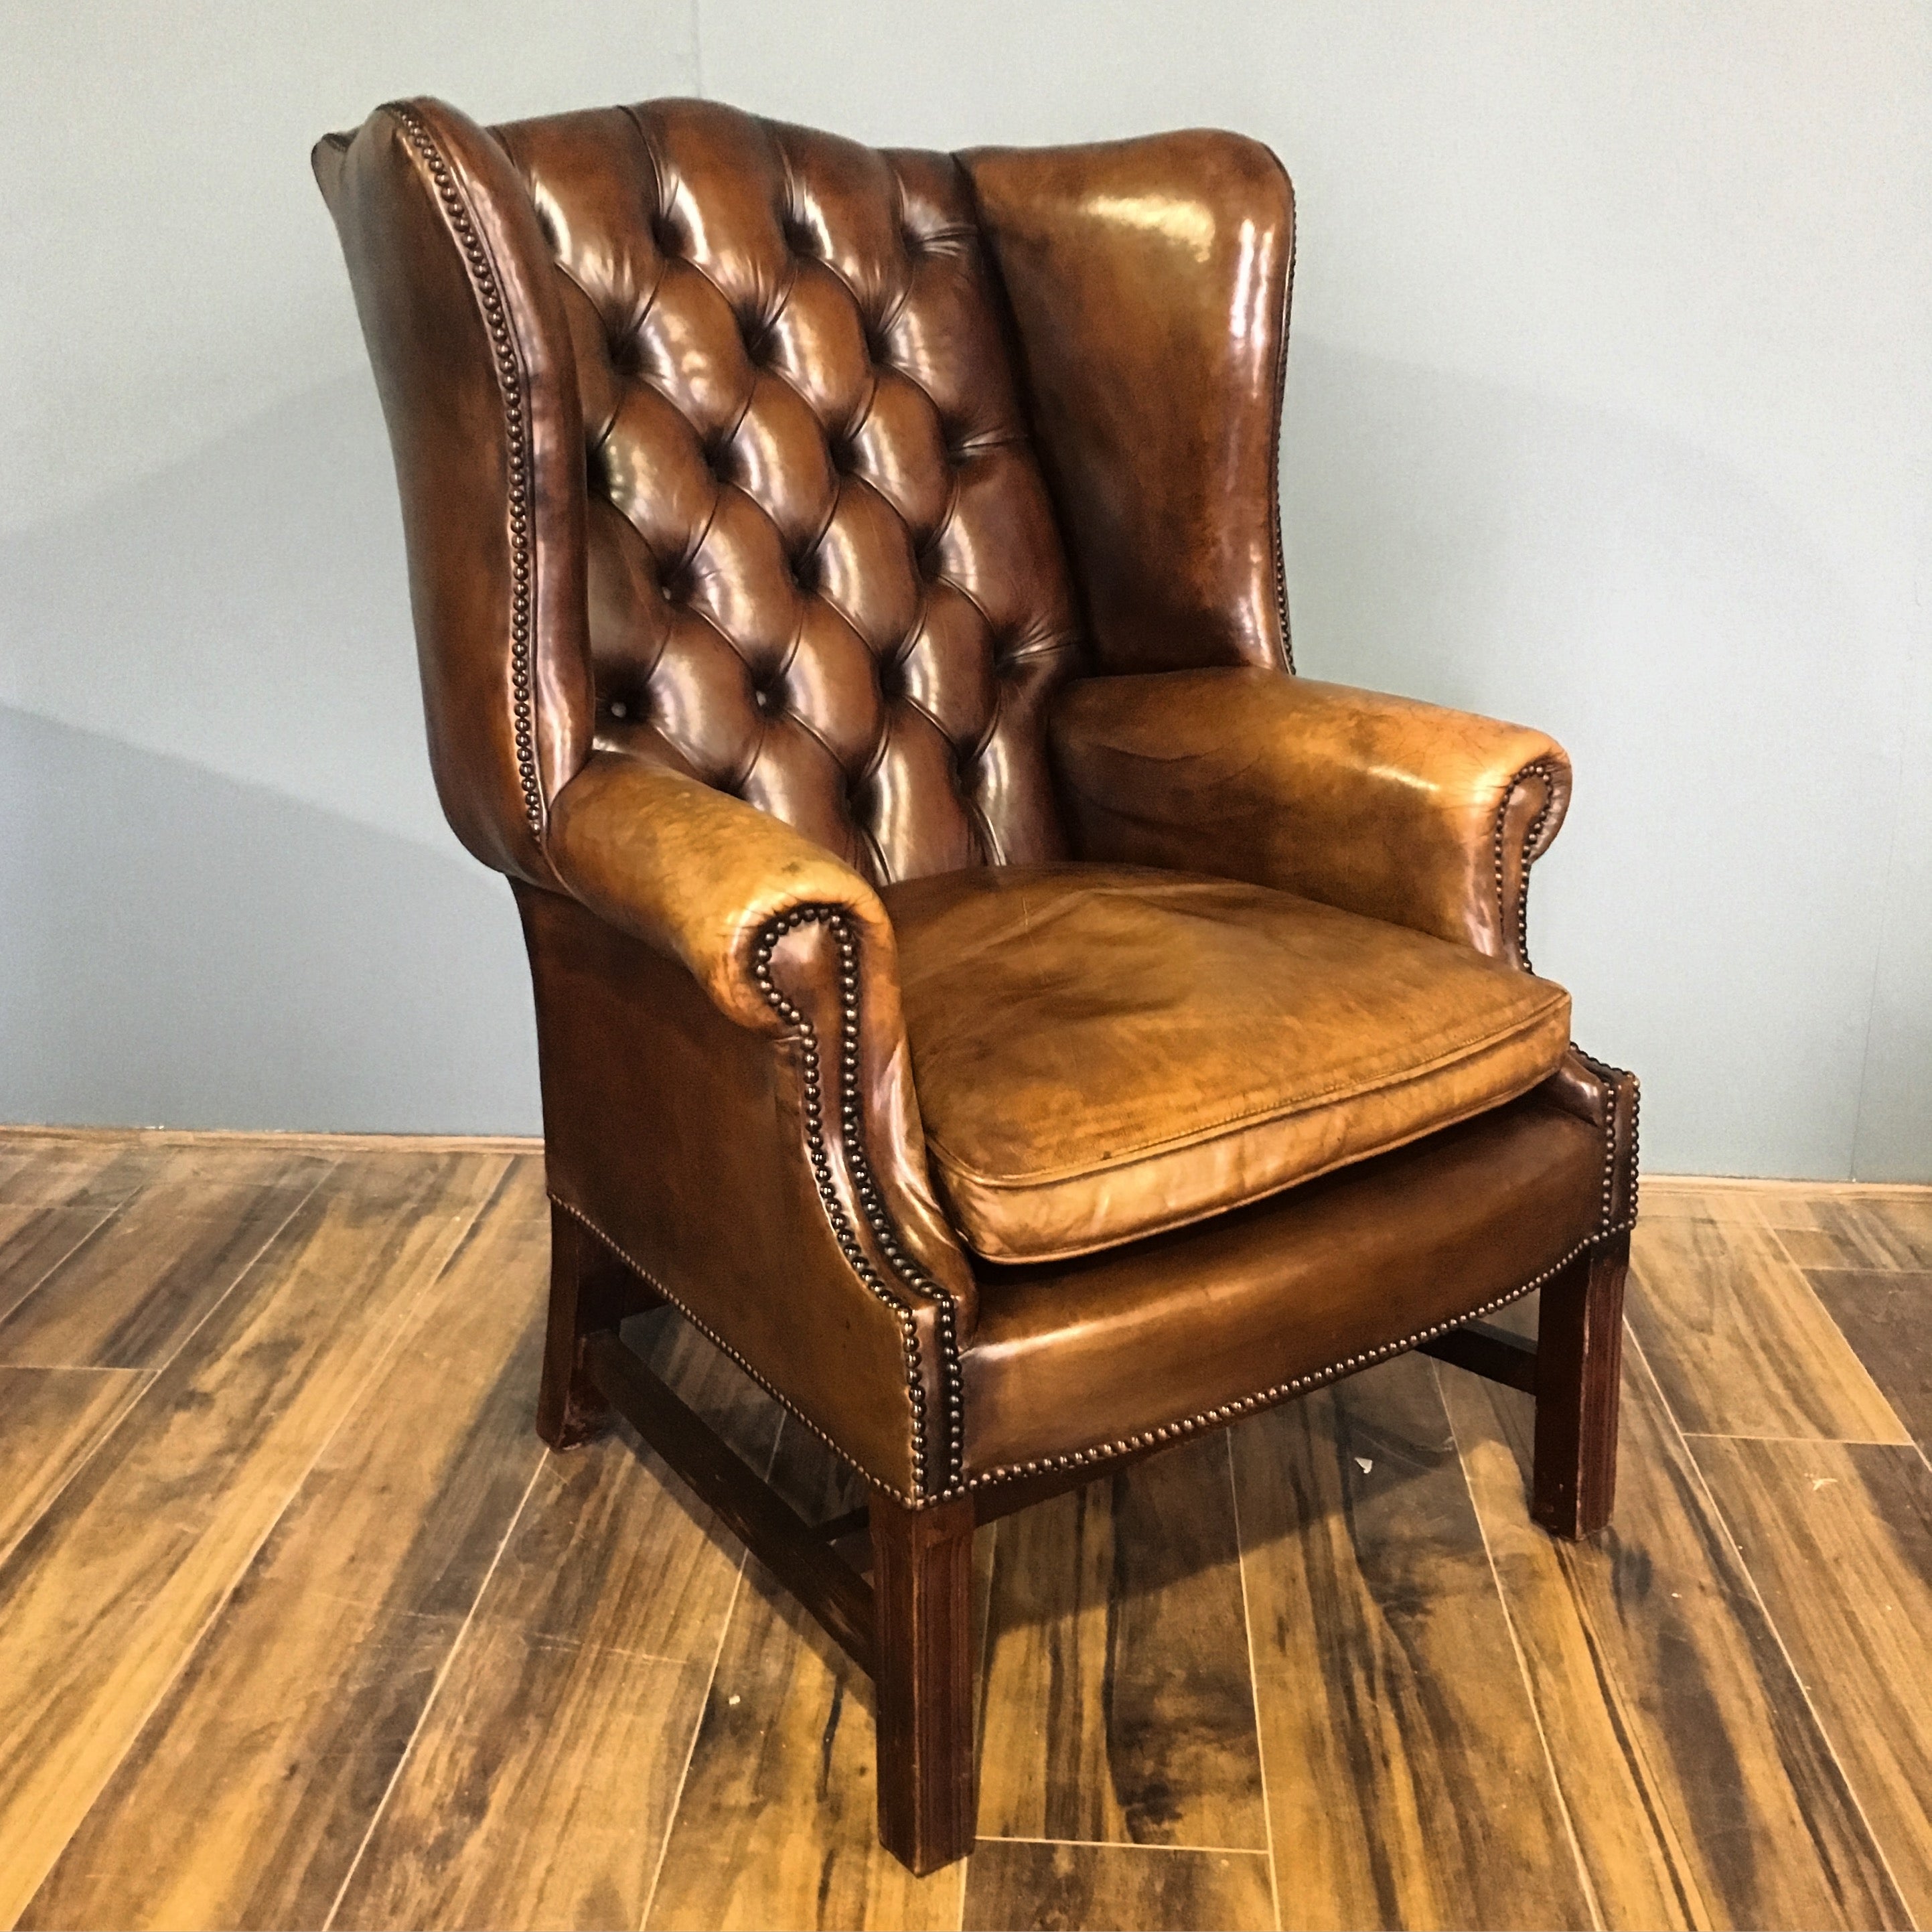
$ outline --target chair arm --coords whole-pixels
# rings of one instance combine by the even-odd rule
[[[733,796],[665,767],[602,751],[595,753],[554,801],[547,850],[560,880],[576,898],[610,922],[680,959],[728,1017],[754,1031],[779,1034],[788,1025],[758,983],[756,958],[764,934],[787,913],[806,906],[833,906],[847,914],[862,934],[861,975],[866,1006],[898,1012],[896,963],[890,922],[875,891],[858,872],[784,823]]]
[[[894,932],[878,893],[859,873],[783,822],[699,781],[638,759],[596,752],[553,804],[548,851],[560,883],[591,913],[680,963],[711,1004],[743,1032],[764,1037],[802,1078],[806,1038],[813,1041],[822,1091],[808,1108],[820,1118],[796,1144],[800,1178],[836,1228],[840,1214],[871,1264],[912,1300],[950,1299],[961,1338],[970,1331],[976,1310],[971,1270],[931,1186],[902,1009]],[[844,1091],[845,1053],[856,1046],[855,1092]]]
[[[1051,724],[1054,759],[1082,856],[1240,878],[1441,937],[1528,969],[1525,929],[1528,869],[1556,837],[1569,800],[1571,768],[1562,749],[1543,733],[1445,708],[1258,669],[1234,668],[1091,679],[1068,687]]]

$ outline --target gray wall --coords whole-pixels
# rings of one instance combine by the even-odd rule
[[[14,10],[0,135],[19,193],[0,243],[6,376],[0,500],[0,778],[11,831],[0,856],[0,1116],[206,1125],[532,1130],[538,1120],[520,950],[507,895],[442,830],[425,774],[387,452],[331,231],[304,166],[310,140],[399,92],[437,92],[483,118],[688,91],[889,142],[1075,140],[1202,122],[1242,127],[1275,145],[1298,179],[1302,227],[1285,448],[1285,511],[1298,658],[1304,670],[1535,721],[1570,746],[1580,775],[1570,825],[1538,873],[1532,934],[1539,966],[1573,987],[1582,1041],[1645,1076],[1646,1160],[1676,1170],[1932,1179],[1932,694],[1925,604],[1932,440],[1932,50],[1913,4],[1345,4],[878,6],[739,0],[517,10],[499,4],[299,10],[226,0],[195,8]]]

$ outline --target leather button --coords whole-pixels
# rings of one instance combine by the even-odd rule
[[[630,708],[626,701],[619,699],[613,699],[608,706],[608,714],[613,718],[620,720],[626,719],[629,715]]]
[[[809,594],[817,590],[819,578],[818,562],[814,553],[808,551],[794,556],[790,561],[790,572],[793,582],[801,592]]]
[[[660,252],[668,256],[676,257],[682,252],[682,238],[676,225],[668,214],[660,212],[653,218],[651,225],[652,238]]]
[[[815,256],[818,253],[818,236],[808,224],[796,216],[788,215],[781,220],[781,234],[786,247],[795,255]]]

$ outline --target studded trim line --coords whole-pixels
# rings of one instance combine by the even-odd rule
[[[957,1495],[963,1484],[964,1444],[963,1381],[953,1299],[913,1259],[899,1239],[865,1151],[860,1078],[860,987],[856,934],[850,914],[835,904],[808,904],[789,910],[762,928],[753,962],[753,974],[763,996],[796,1036],[802,1047],[808,1152],[817,1192],[836,1241],[849,1266],[897,1321],[901,1333],[913,1426],[911,1446],[915,1504]],[[773,951],[784,934],[808,923],[826,926],[838,949],[841,1022],[838,1080],[840,1122],[846,1164],[867,1226],[897,1281],[890,1282],[868,1258],[838,1196],[825,1138],[821,1052],[817,1028],[808,1016],[776,986],[770,967]],[[938,1335],[944,1463],[936,1484],[929,1480],[926,1394],[916,1317],[902,1289],[932,1304]]]
[[[388,105],[430,176],[445,217],[460,250],[488,328],[503,415],[509,470],[508,520],[512,578],[511,620],[513,739],[524,814],[533,837],[542,839],[545,818],[534,742],[532,613],[535,573],[532,494],[533,458],[530,443],[527,384],[499,274],[471,215],[452,169],[421,113],[406,101]]]
[[[1539,760],[1524,766],[1514,776],[1498,805],[1495,819],[1492,843],[1499,926],[1508,924],[1509,911],[1504,834],[1510,805],[1519,786],[1532,777],[1541,778],[1546,788],[1544,802],[1526,831],[1522,848],[1523,883],[1517,902],[1514,938],[1519,964],[1526,972],[1533,971],[1527,946],[1528,890],[1529,872],[1543,831],[1555,804],[1557,789],[1554,774],[1546,764]]]
[[[1406,1351],[1520,1299],[1547,1282],[1589,1250],[1630,1232],[1636,1220],[1636,1112],[1634,1100],[1632,1116],[1630,1213],[1621,1220],[1612,1222],[1616,1172],[1616,1090],[1630,1075],[1592,1059],[1573,1045],[1579,1056],[1611,1087],[1604,1130],[1605,1152],[1600,1226],[1554,1263],[1527,1281],[1472,1310],[1309,1373],[1168,1424],[1064,1454],[987,1470],[968,1480],[969,1490],[1035,1475],[1106,1463],[1122,1456],[1185,1439],[1203,1428],[1219,1426],[1291,1396],[1334,1382],[1372,1364]]]

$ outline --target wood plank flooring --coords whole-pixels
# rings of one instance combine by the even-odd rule
[[[1634,1245],[1621,1485],[1615,1526],[1591,1546],[1555,1544],[1527,1521],[1528,1399],[1413,1355],[982,1530],[975,1550],[982,1776],[978,1850],[963,1865],[915,1881],[875,1844],[870,1684],[633,1437],[554,1456],[531,1432],[548,1239],[539,1154],[526,1144],[0,1131],[0,1927],[1932,1927],[1932,1191],[1652,1181]],[[860,1500],[853,1478],[710,1346],[662,1313],[632,1328],[660,1372],[808,1510],[829,1516]]]

